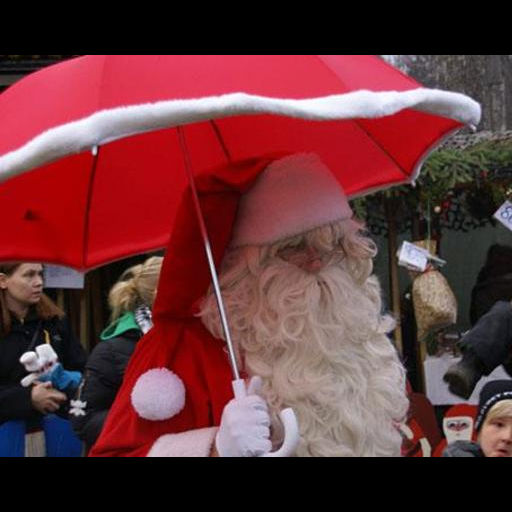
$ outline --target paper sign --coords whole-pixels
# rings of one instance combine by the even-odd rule
[[[512,204],[510,201],[506,201],[498,210],[493,216],[510,230],[512,230]]]
[[[399,265],[403,266],[415,271],[423,272],[427,266],[428,258],[425,253],[425,251],[418,247],[413,244],[404,241],[399,252]]]
[[[52,265],[44,265],[44,288],[80,289],[84,289],[84,274],[67,267]]]

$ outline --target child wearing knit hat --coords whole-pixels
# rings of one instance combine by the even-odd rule
[[[466,441],[458,441],[448,446],[443,453],[443,457],[512,457],[512,380],[495,380],[487,383],[481,390],[477,417],[475,427],[478,433],[477,443]]]

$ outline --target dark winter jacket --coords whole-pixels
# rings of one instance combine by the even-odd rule
[[[470,350],[476,355],[483,366],[484,374],[487,375],[500,365],[503,365],[507,372],[512,373],[512,365],[510,360],[512,348],[512,304],[508,301],[498,301],[485,315],[481,317],[477,323],[464,337],[460,343],[462,350]]]
[[[485,264],[478,273],[477,281],[472,291],[470,309],[470,314],[471,324],[475,325],[480,318],[488,312],[497,301],[508,301],[512,300],[512,247],[504,245],[495,244],[489,248]]]
[[[21,387],[20,380],[28,373],[19,361],[22,354],[28,350],[33,350],[37,346],[45,343],[48,334],[51,344],[58,356],[60,362],[66,370],[83,371],[86,359],[86,355],[84,349],[74,336],[66,319],[53,318],[48,320],[39,320],[35,309],[31,309],[23,324],[13,316],[11,331],[7,336],[0,340],[0,424],[12,420],[25,420],[36,426],[42,415],[33,408],[31,400],[31,387]],[[64,415],[67,410],[67,405],[63,405],[58,411]],[[33,338],[37,330],[36,340]]]
[[[87,362],[83,381],[78,392],[77,398],[85,404],[83,411],[86,415],[70,415],[71,424],[78,437],[85,441],[87,450],[94,444],[100,433],[110,408],[122,383],[126,366],[135,348],[137,342],[143,334],[134,323],[128,330],[120,329],[112,331],[113,337],[105,336],[105,330],[102,337],[106,339],[95,346]]]
[[[442,457],[485,457],[479,445],[476,443],[468,441],[457,441],[450,444],[443,450]]]

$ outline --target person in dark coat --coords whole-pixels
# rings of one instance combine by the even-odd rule
[[[147,259],[144,263],[131,267],[124,272],[109,293],[109,304],[112,311],[110,324],[100,335],[101,341],[93,350],[87,362],[84,379],[79,389],[77,396],[79,407],[72,411],[70,416],[73,429],[79,438],[85,442],[87,451],[94,444],[100,433],[111,406],[121,385],[126,367],[138,341],[152,326],[151,309],[153,305],[163,258],[156,256]]]
[[[470,311],[470,316],[473,327],[463,338],[460,343],[460,347],[462,354],[462,360],[450,367],[442,378],[448,383],[450,392],[465,399],[469,398],[481,377],[489,374],[501,364],[512,377],[512,247],[495,244],[488,251],[486,262],[479,273],[476,284],[472,291]]]
[[[27,432],[37,429],[44,415],[55,413],[66,417],[69,406],[69,396],[53,388],[50,382],[35,382],[32,386],[22,387],[20,380],[29,374],[19,360],[24,353],[46,343],[51,344],[64,368],[68,370],[82,371],[86,360],[86,353],[73,334],[62,310],[55,305],[43,292],[43,265],[36,263],[0,264],[0,427],[13,420],[24,420],[27,425]]]
[[[477,442],[465,441],[457,441],[447,446],[443,452],[443,457],[512,457],[512,380],[489,381],[481,390],[477,418],[475,424],[475,428],[478,433]]]
[[[508,301],[512,300],[512,247],[506,245],[494,244],[489,248],[484,266],[480,270],[475,285],[472,290],[470,308],[470,317],[471,325],[474,326],[482,316],[486,314],[497,301]]]

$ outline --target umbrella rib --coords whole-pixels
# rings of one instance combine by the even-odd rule
[[[215,120],[210,120],[210,125],[211,125],[213,129],[217,139],[220,144],[223,151],[228,161],[229,162],[233,161],[232,160],[231,154],[223,137],[219,127]]]
[[[361,125],[357,120],[353,120],[353,122],[359,129],[365,133],[375,146],[377,146],[396,166],[399,169],[406,179],[410,179],[410,175],[406,171],[396,160],[376,139],[372,136],[370,132]]]
[[[363,126],[361,126],[357,120],[353,120],[353,123],[368,136],[368,137],[382,152],[386,154],[391,161],[395,164],[406,178],[411,178],[403,168],[389,153],[381,144],[379,144]],[[338,73],[335,72],[322,56],[319,55],[319,60],[331,74],[335,76],[337,80],[338,80],[348,89],[346,85]],[[420,85],[406,74],[402,73],[401,74],[406,77],[410,79],[409,80],[416,85]],[[389,67],[393,67],[386,62],[382,59],[378,59],[380,60]]]
[[[92,199],[92,192],[94,184],[100,149],[99,145],[92,148],[93,160],[89,180],[86,203],[86,208],[84,222],[83,244],[82,263],[82,268],[86,268],[86,261],[88,253],[89,243],[90,210]],[[100,98],[102,97],[101,92],[103,88],[105,77],[105,70],[107,62],[107,56],[104,54],[99,77],[97,96],[97,110],[101,110]]]
[[[198,194],[193,175],[189,152],[187,146],[183,127],[178,125],[177,130],[180,145],[184,159],[185,169],[189,182],[191,192],[203,242],[204,247],[218,308],[221,323],[224,333],[228,351],[229,359],[235,380],[240,380],[239,372],[233,343],[230,332],[219,282],[205,220],[201,207]]]
[[[89,242],[90,209],[92,200],[92,192],[94,184],[97,166],[99,155],[100,147],[93,147],[93,160],[89,180],[87,196],[86,203],[86,208],[84,222],[83,250],[82,259],[82,268],[86,268],[86,260],[88,252]]]

